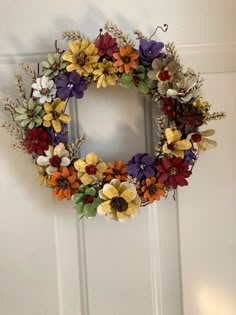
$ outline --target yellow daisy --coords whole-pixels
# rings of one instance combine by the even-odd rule
[[[77,160],[74,164],[75,169],[78,171],[77,175],[80,180],[84,185],[93,184],[98,182],[102,180],[104,173],[104,172],[107,168],[107,164],[103,162],[102,161],[95,153],[89,153],[86,157],[85,159],[81,159]]]
[[[99,195],[100,199],[105,200],[97,207],[97,213],[111,219],[118,220],[122,222],[127,220],[134,216],[138,212],[141,202],[134,184],[127,182],[121,182],[117,179],[113,179],[110,183],[105,184],[101,190],[99,191]]]
[[[46,113],[47,114],[43,116],[43,126],[48,127],[52,126],[54,130],[58,133],[61,132],[61,122],[66,123],[70,122],[71,118],[69,115],[64,113],[65,106],[65,102],[60,99],[61,98],[56,98],[53,102],[52,104],[46,102],[43,106]]]
[[[192,146],[191,142],[189,140],[185,139],[181,140],[182,135],[181,131],[180,131],[176,129],[172,130],[171,128],[166,128],[165,133],[165,134],[167,141],[163,146],[162,149],[163,153],[168,154],[172,154],[176,156],[176,157],[180,157],[183,158],[184,156],[185,151],[191,148]]]
[[[67,61],[69,64],[67,67],[67,71],[70,72],[74,71],[78,72],[81,76],[85,76],[86,77],[93,72],[97,65],[99,57],[98,53],[98,49],[95,47],[94,43],[89,42],[87,38],[80,40],[76,40],[69,43],[69,51],[66,51],[63,55],[63,60]]]
[[[94,73],[94,81],[97,81],[97,88],[100,88],[101,86],[105,88],[110,85],[115,85],[118,78],[116,74],[118,70],[116,67],[114,67],[112,62],[105,59],[103,59],[103,62],[98,64],[98,69],[94,70],[93,75]]]

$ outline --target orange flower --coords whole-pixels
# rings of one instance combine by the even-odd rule
[[[117,179],[122,182],[127,180],[127,168],[125,164],[124,165],[122,160],[118,160],[120,161],[114,161],[114,163],[107,163],[108,167],[104,173],[106,174],[105,182],[110,182],[113,178]]]
[[[165,192],[163,189],[164,184],[158,183],[156,182],[156,178],[154,177],[150,177],[152,178],[146,178],[146,179],[142,181],[142,185],[140,191],[141,189],[142,196],[144,200],[149,202],[152,203],[156,200],[160,200],[160,197],[165,196]]]
[[[122,72],[129,73],[138,66],[139,62],[138,57],[139,59],[139,54],[134,50],[132,46],[128,45],[126,46],[122,46],[119,48],[119,52],[113,54],[113,58],[116,59],[116,60],[113,65],[114,67],[118,67],[119,72],[124,73]]]
[[[54,196],[58,195],[58,200],[60,201],[64,199],[65,198],[70,201],[72,195],[77,192],[77,188],[80,186],[78,181],[77,180],[77,175],[75,170],[73,166],[68,167],[70,168],[64,167],[62,167],[58,170],[53,172],[52,176],[47,181],[49,185],[53,187],[52,194]]]

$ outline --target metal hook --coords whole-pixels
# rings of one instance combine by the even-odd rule
[[[157,26],[154,32],[149,38],[150,41],[151,39],[156,33],[159,28],[164,32],[166,32],[168,29],[168,24],[164,24],[162,28],[162,26]]]

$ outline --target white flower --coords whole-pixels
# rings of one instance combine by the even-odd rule
[[[44,104],[45,102],[49,102],[49,104],[56,95],[56,90],[57,92],[56,86],[53,80],[50,80],[48,77],[44,76],[40,78],[38,78],[36,79],[36,83],[33,83],[32,86],[33,90],[34,89],[33,93],[33,97],[35,97],[40,104]]]
[[[197,77],[193,75],[186,75],[188,76],[184,76],[181,81],[176,83],[176,89],[168,89],[167,92],[167,96],[173,97],[175,98],[179,98],[180,100],[181,101],[185,103],[189,102],[193,97],[195,97],[198,92],[197,89],[194,89],[195,86],[197,81]]]
[[[37,158],[37,164],[41,166],[47,166],[46,171],[47,174],[50,175],[61,166],[67,166],[70,164],[70,160],[68,157],[69,153],[65,148],[64,144],[63,143],[59,143],[55,148],[53,146],[49,146],[49,149],[44,151],[46,155],[47,156],[42,156],[42,155]]]

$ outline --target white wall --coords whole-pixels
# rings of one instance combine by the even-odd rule
[[[234,315],[236,311],[235,299],[236,225],[234,188],[235,184],[235,157],[234,134],[236,67],[235,56],[236,34],[235,15],[236,9],[234,0],[189,1],[185,0],[164,2],[151,0],[143,2],[121,0],[117,2],[105,0],[95,1],[53,1],[9,0],[0,2],[2,30],[0,34],[1,49],[0,56],[0,73],[1,91],[7,94],[12,93],[13,78],[17,62],[22,59],[37,59],[40,54],[53,49],[53,39],[60,39],[61,31],[79,28],[92,38],[108,19],[116,23],[129,34],[133,28],[143,29],[144,33],[151,34],[157,25],[170,24],[168,33],[158,33],[163,42],[174,41],[179,45],[182,58],[185,64],[203,72],[206,79],[204,90],[206,96],[214,105],[216,110],[227,110],[228,118],[224,121],[211,124],[216,127],[219,146],[216,150],[203,156],[194,170],[189,187],[179,191],[178,204],[171,199],[160,203],[157,208],[148,209],[128,225],[116,225],[102,220],[79,222],[71,209],[72,203],[58,203],[53,201],[48,190],[39,189],[34,183],[35,174],[27,156],[9,149],[10,139],[0,130],[1,153],[0,158],[0,194],[1,198],[0,215],[0,314],[9,315],[55,315],[90,315],[125,314],[182,315],[182,308],[185,315]],[[135,117],[128,119],[123,100],[119,112],[110,109],[109,115],[113,123],[103,129],[103,122],[97,125],[108,143],[115,140],[117,145],[109,152],[101,142],[87,144],[97,149],[103,145],[104,157],[113,157],[115,151],[123,151],[125,147],[133,154],[140,145],[144,148],[142,109],[142,102],[123,91],[123,98],[128,100],[131,112],[135,112]],[[107,99],[111,92],[107,91],[107,96],[90,96],[81,103],[79,113],[81,120],[87,121],[86,105],[93,110],[95,118],[99,113],[94,104],[101,106],[101,114],[108,111]],[[81,127],[93,136],[94,116],[90,128],[85,124]],[[125,145],[123,141],[128,132],[133,146]],[[182,276],[183,302],[181,298],[181,272]],[[178,263],[181,256],[181,269]]]

